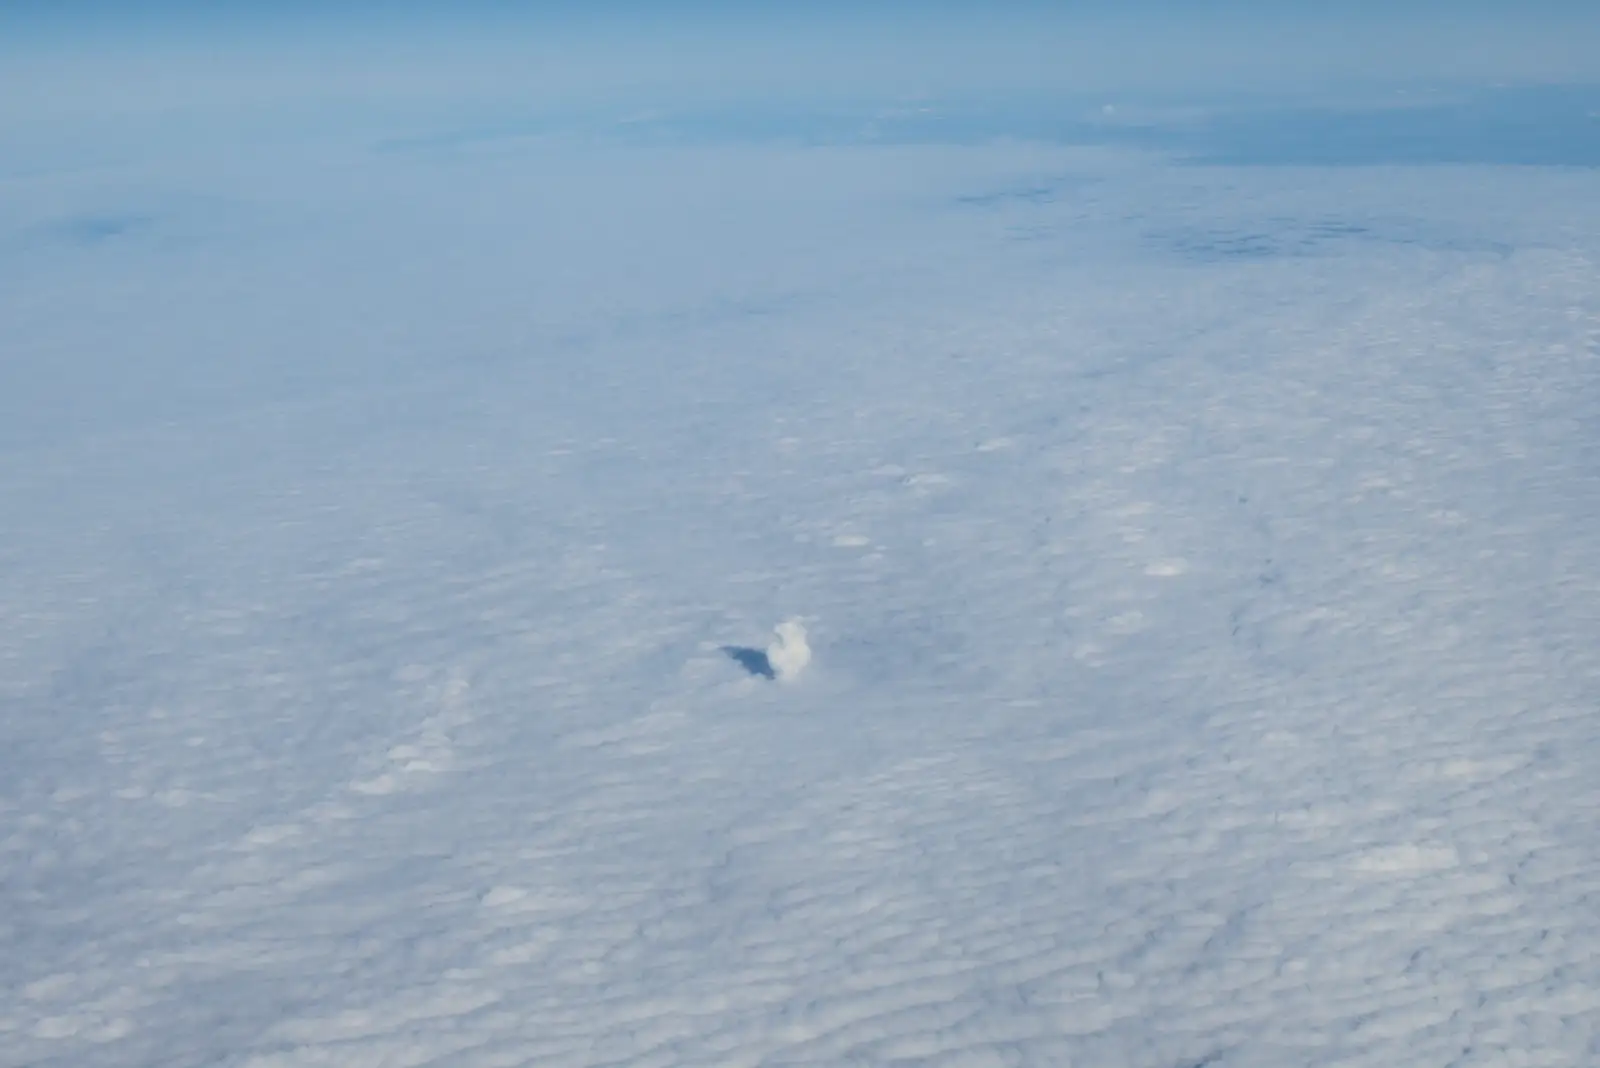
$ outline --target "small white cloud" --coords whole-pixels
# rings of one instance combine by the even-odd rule
[[[791,681],[801,673],[811,660],[811,651],[807,642],[806,631],[801,621],[791,619],[780,624],[775,628],[776,640],[767,647],[766,654],[775,678],[780,681]]]

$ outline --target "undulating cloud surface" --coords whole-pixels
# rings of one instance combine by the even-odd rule
[[[78,5],[8,21],[0,80],[0,1066],[601,1065],[1589,1065],[1600,1062],[1600,743],[1600,266],[1600,120],[1585,6],[1261,7],[899,10],[758,17],[712,8],[528,14],[232,13]]]

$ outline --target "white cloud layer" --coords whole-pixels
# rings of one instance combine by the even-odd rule
[[[1600,425],[1600,228],[1592,170],[1524,167],[1210,167],[1140,153],[1021,144],[646,143],[527,133],[412,141],[329,123],[210,140],[183,129],[97,157],[7,157],[0,233],[0,1068],[356,1065],[1208,1065],[1593,1065],[1600,1057],[1600,839],[1600,616],[1596,427]],[[768,661],[803,685],[767,686],[724,646],[796,608],[827,626],[783,625]]]

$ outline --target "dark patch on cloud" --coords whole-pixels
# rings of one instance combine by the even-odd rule
[[[1298,258],[1343,254],[1357,243],[1368,246],[1376,244],[1499,257],[1509,255],[1512,248],[1504,243],[1442,232],[1411,219],[1377,219],[1363,220],[1272,218],[1201,226],[1189,226],[1150,231],[1145,238],[1150,245],[1190,261],[1208,263],[1289,257]]]
[[[1333,253],[1340,244],[1370,236],[1370,228],[1356,223],[1331,220],[1307,222],[1289,219],[1270,219],[1239,225],[1192,226],[1153,232],[1146,238],[1154,245],[1187,259],[1205,262],[1311,256]]]
[[[147,229],[155,222],[152,216],[140,213],[88,213],[54,221],[42,228],[43,235],[53,241],[83,247],[99,246]]]
[[[770,680],[776,680],[776,672],[766,651],[751,647],[733,646],[722,646],[721,651],[740,666],[750,675]]]

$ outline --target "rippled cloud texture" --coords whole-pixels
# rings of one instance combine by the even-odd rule
[[[1385,1066],[1600,1063],[1600,836],[1600,599],[1600,101],[1595,14],[1577,4],[915,6],[754,11],[731,7],[111,5],[0,6],[0,1066],[635,1065]]]

